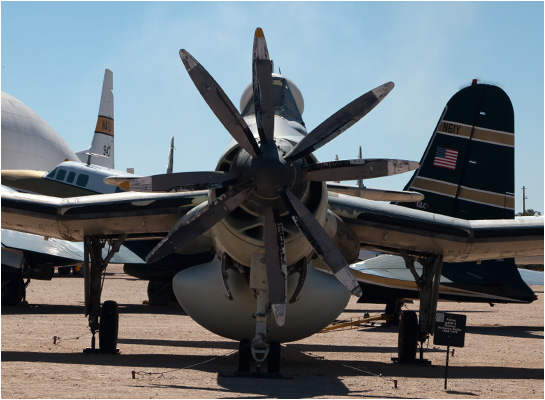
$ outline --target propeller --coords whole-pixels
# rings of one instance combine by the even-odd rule
[[[261,28],[257,28],[254,36],[253,57],[252,70],[253,74],[253,94],[258,132],[262,143],[272,143],[274,138],[274,99],[272,74],[273,70],[272,62],[270,59],[266,43],[263,32]]]
[[[242,117],[230,100],[221,88],[207,71],[186,51],[182,49],[179,53],[186,70],[204,99],[216,116],[239,145],[253,157],[256,157],[260,152],[259,147],[251,131]]]
[[[191,241],[195,239],[228,215],[242,203],[254,189],[251,182],[247,182],[228,191],[217,198],[211,203],[206,204],[195,213],[187,213],[179,220],[164,239],[150,252],[146,258],[146,262],[151,263],[155,262],[171,254]]]
[[[356,159],[352,160],[344,160],[318,163],[307,165],[301,169],[306,179],[313,181],[342,181],[360,179],[368,179],[389,176],[406,172],[419,168],[419,163],[411,161],[388,159]]]
[[[214,189],[226,187],[232,184],[238,180],[238,175],[230,172],[214,171],[206,171],[204,172],[189,172],[161,174],[144,177],[108,177],[104,179],[105,183],[116,186],[128,191],[141,191],[145,192],[154,191],[171,191],[175,189],[190,190],[195,190]]]
[[[370,111],[392,90],[394,86],[393,82],[388,82],[366,93],[350,103],[332,115],[313,130],[306,136],[284,157],[287,161],[292,162],[307,155],[321,147],[342,133],[357,122]]]
[[[294,146],[290,144],[287,149],[275,139],[275,79],[272,75],[272,66],[262,28],[257,28],[253,42],[252,85],[257,131],[255,136],[243,118],[221,88],[199,62],[185,50],[180,50],[180,57],[193,82],[208,105],[242,149],[236,158],[241,160],[228,172],[221,171],[157,175],[150,177],[131,180],[124,178],[106,178],[109,183],[127,185],[131,188],[139,185],[147,190],[169,190],[188,187],[223,188],[217,193],[223,193],[210,203],[198,207],[180,219],[165,238],[148,254],[147,261],[154,262],[177,250],[216,224],[241,205],[250,208],[263,217],[265,261],[271,307],[278,325],[283,325],[286,311],[287,275],[285,240],[281,215],[289,215],[315,252],[343,285],[355,295],[361,296],[360,286],[350,271],[348,263],[320,223],[301,199],[310,181],[365,179],[391,175],[416,169],[419,164],[412,161],[384,159],[350,160],[310,164],[304,157],[338,136],[372,110],[395,86],[390,81],[364,94],[328,118]]]

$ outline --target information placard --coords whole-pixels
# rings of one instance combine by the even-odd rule
[[[436,316],[434,336],[433,344],[438,345],[460,347],[464,347],[466,323],[466,315],[445,313],[437,312]]]

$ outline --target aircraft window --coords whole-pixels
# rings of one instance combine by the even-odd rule
[[[54,169],[45,175],[46,178],[49,178],[54,179],[54,177],[56,173],[57,169],[56,168]]]
[[[67,180],[68,183],[72,183],[73,182],[75,177],[75,173],[74,171],[70,171],[68,175]]]
[[[65,179],[66,175],[66,170],[62,169],[59,169],[56,175],[56,180],[63,181]]]
[[[275,114],[281,116],[285,119],[298,122],[303,124],[303,120],[290,89],[285,79],[277,77],[273,77],[274,102],[275,108]],[[244,109],[242,115],[246,115],[255,113],[253,98],[251,98]]]
[[[89,175],[84,174],[80,174],[77,179],[76,183],[78,186],[85,187],[87,184],[89,180]]]

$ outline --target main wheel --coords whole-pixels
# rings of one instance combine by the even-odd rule
[[[394,300],[391,300],[386,303],[385,312],[386,316],[393,318],[391,320],[386,321],[387,326],[399,326],[400,320],[401,309],[402,301],[401,301],[397,299],[392,299]]]
[[[172,285],[172,281],[165,282],[167,281],[150,280],[148,284],[147,292],[149,301],[151,305],[167,306],[170,301],[176,301],[173,290]]]
[[[275,341],[271,341],[269,349],[268,362],[268,373],[279,373],[280,371],[281,347],[279,342]]]
[[[242,339],[239,344],[239,351],[238,372],[250,372],[251,364],[252,360],[251,347],[251,341],[248,339]]]
[[[119,315],[118,304],[114,301],[105,301],[101,308],[99,332],[99,344],[101,352],[109,352],[114,353],[117,349]]]
[[[416,358],[418,326],[418,319],[415,311],[403,311],[399,325],[398,344],[398,356],[399,362],[413,362]]]
[[[25,295],[25,287],[23,278],[21,276],[17,277],[2,278],[1,297],[1,306],[13,306],[17,305],[21,301],[22,301]]]

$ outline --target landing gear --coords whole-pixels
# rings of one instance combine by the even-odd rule
[[[243,373],[249,373],[251,368],[252,357],[251,348],[251,341],[248,339],[242,339],[239,344],[239,355],[238,372]]]
[[[267,378],[278,378],[282,376],[280,373],[281,349],[280,343],[276,341],[272,341],[269,345],[264,359],[260,361],[266,361],[267,367],[267,372],[261,371],[261,363],[258,363],[256,367],[256,372],[251,372],[251,368],[254,358],[252,354],[251,341],[248,339],[242,339],[239,344],[239,358],[237,376],[257,376]]]
[[[84,239],[84,278],[85,300],[85,314],[88,318],[89,327],[93,336],[92,335],[91,347],[84,350],[84,353],[118,353],[117,345],[119,313],[116,301],[105,301],[101,308],[100,305],[103,277],[106,268],[113,255],[118,251],[126,236],[119,238],[119,240],[111,242],[111,248],[105,258],[102,257],[102,250],[106,242],[95,236],[86,236]],[[97,331],[99,334],[99,349],[96,348],[95,337]]]
[[[269,330],[272,313],[270,304],[264,255],[255,253],[252,257],[252,268],[249,283],[256,296],[256,313],[254,314],[256,321],[256,333],[253,340],[245,339],[241,340],[239,346],[239,362],[237,376],[257,376],[267,378],[281,378],[280,369],[281,347],[279,342],[275,341],[268,342]],[[251,372],[252,360],[256,365],[256,372]],[[267,373],[261,371],[261,366],[267,364]]]
[[[19,272],[18,276],[15,274],[6,277],[2,276],[1,299],[1,306],[15,306],[25,298],[25,284],[23,278]]]
[[[272,341],[269,346],[268,365],[268,372],[271,374],[279,374],[280,372],[281,349],[280,343],[276,341]]]
[[[390,318],[386,321],[387,326],[399,326],[400,324],[401,308],[404,303],[403,299],[393,299],[386,303],[385,311],[385,315]]]
[[[99,339],[100,351],[103,353],[118,353],[117,347],[119,316],[118,304],[114,301],[105,301],[101,309],[99,333]]]
[[[407,267],[411,272],[415,278],[419,290],[420,304],[419,310],[420,322],[414,311],[404,311],[401,317],[398,340],[398,358],[392,358],[393,361],[401,363],[432,364],[423,358],[423,345],[433,333],[438,298],[443,256],[439,254],[434,254],[423,257],[419,260],[423,267],[422,274],[420,278],[414,269],[414,259],[406,254],[403,257]],[[420,358],[416,360],[416,355],[417,343],[420,343]]]
[[[166,306],[172,301],[176,301],[173,290],[172,285],[172,281],[149,280],[147,291],[149,302],[149,304],[153,305]]]
[[[415,311],[404,311],[401,316],[399,327],[398,342],[398,363],[414,363],[416,357],[418,326],[418,319]]]

